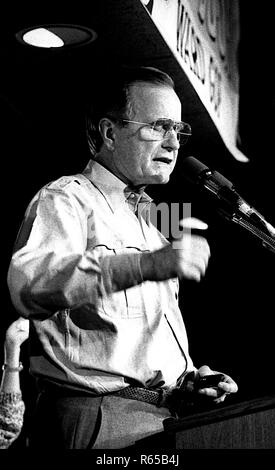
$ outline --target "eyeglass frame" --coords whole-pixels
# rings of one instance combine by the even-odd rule
[[[138,124],[142,124],[145,126],[150,126],[154,131],[153,126],[159,121],[168,121],[171,123],[173,123],[173,127],[169,130],[164,131],[163,140],[170,137],[166,137],[166,133],[171,133],[172,129],[176,132],[177,138],[179,134],[180,135],[184,135],[187,136],[187,141],[192,134],[191,126],[189,124],[182,121],[175,121],[171,119],[167,118],[160,118],[150,123],[131,120],[120,118],[109,117],[112,119],[117,122],[122,122]],[[182,124],[190,129],[190,133],[183,132],[179,132],[172,128],[177,124]],[[181,143],[179,139],[177,139],[180,144],[183,145],[187,142],[185,142]],[[159,131],[160,133],[161,135],[161,131]],[[154,141],[154,139],[151,140]]]

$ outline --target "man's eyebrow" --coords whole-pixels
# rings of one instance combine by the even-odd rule
[[[165,118],[161,117],[159,118],[158,118],[151,122],[157,122],[161,121],[168,122],[177,122],[169,118]]]

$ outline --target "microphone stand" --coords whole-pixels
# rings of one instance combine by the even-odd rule
[[[218,197],[221,206],[217,208],[219,214],[226,218],[228,220],[239,225],[247,230],[262,241],[262,245],[275,253],[275,229],[260,216],[255,213],[249,216],[239,210],[237,207],[239,203],[240,197],[237,192],[236,193],[233,186],[229,181],[228,184],[224,184],[224,178],[222,177],[223,186],[220,186],[220,182],[217,183],[216,179],[221,176],[217,173],[215,179],[211,179],[212,173],[209,169],[204,175],[204,179],[200,178],[199,182],[203,181],[203,189],[207,191],[209,196],[216,199]]]
[[[275,239],[271,235],[266,233],[261,229],[249,221],[242,215],[235,213],[230,213],[224,209],[218,208],[218,212],[228,220],[239,225],[244,228],[250,232],[256,237],[262,241],[262,246],[269,249],[275,253]]]

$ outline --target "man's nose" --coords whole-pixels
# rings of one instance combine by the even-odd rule
[[[178,136],[176,132],[177,131],[171,130],[164,138],[162,145],[165,148],[170,148],[173,150],[178,150],[180,146]]]

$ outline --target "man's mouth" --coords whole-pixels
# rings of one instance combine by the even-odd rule
[[[157,157],[159,158],[155,158],[152,160],[163,163],[170,164],[174,161],[173,160],[166,157]]]

